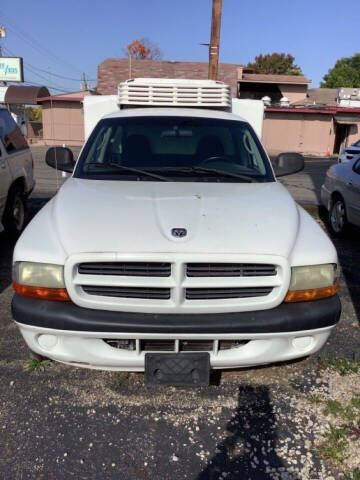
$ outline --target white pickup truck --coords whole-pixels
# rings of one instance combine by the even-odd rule
[[[211,367],[219,369],[250,366],[292,359],[314,353],[322,347],[339,319],[341,307],[338,296],[337,255],[334,246],[319,226],[292,198],[288,192],[276,179],[275,174],[293,173],[303,168],[303,159],[300,154],[285,153],[276,158],[273,167],[252,125],[233,112],[229,88],[220,82],[135,80],[120,84],[118,98],[97,98],[95,102],[108,102],[114,112],[97,121],[75,164],[70,149],[54,147],[47,152],[46,160],[49,165],[72,174],[57,194],[36,216],[24,231],[14,250],[13,282],[15,293],[12,305],[13,315],[29,348],[40,355],[75,366],[112,370],[144,371],[149,384],[207,384]]]

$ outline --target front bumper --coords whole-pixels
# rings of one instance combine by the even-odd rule
[[[312,354],[323,346],[340,317],[341,305],[338,296],[316,301],[291,304],[283,304],[273,309],[261,311],[207,315],[155,314],[144,314],[113,312],[85,309],[69,303],[36,300],[15,295],[12,304],[13,315],[29,348],[39,354],[58,361],[97,369],[140,371],[144,371],[145,352],[140,349],[133,351],[115,348],[104,342],[104,339],[127,339],[144,340],[148,339],[199,340],[248,340],[245,344],[235,348],[210,352],[210,361],[212,368],[226,368],[243,367],[288,360]]]

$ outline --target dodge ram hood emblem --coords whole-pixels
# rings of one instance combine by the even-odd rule
[[[186,236],[187,234],[187,230],[184,228],[173,228],[171,231],[172,236],[176,237],[177,238],[181,238]]]

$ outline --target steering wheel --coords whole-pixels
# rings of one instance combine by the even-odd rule
[[[205,164],[215,162],[219,160],[220,162],[224,161],[229,163],[233,163],[233,160],[227,155],[220,155],[222,154],[218,155],[211,156],[203,160],[200,164],[200,166],[203,165],[207,165]]]

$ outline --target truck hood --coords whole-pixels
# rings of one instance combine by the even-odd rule
[[[51,215],[58,238],[67,254],[90,252],[115,252],[128,253],[144,252],[234,253],[288,256],[294,246],[299,226],[299,213],[296,204],[285,188],[278,182],[260,183],[226,183],[103,181],[69,178],[52,201]],[[175,238],[172,234],[172,228],[185,228],[188,234],[182,238]]]

